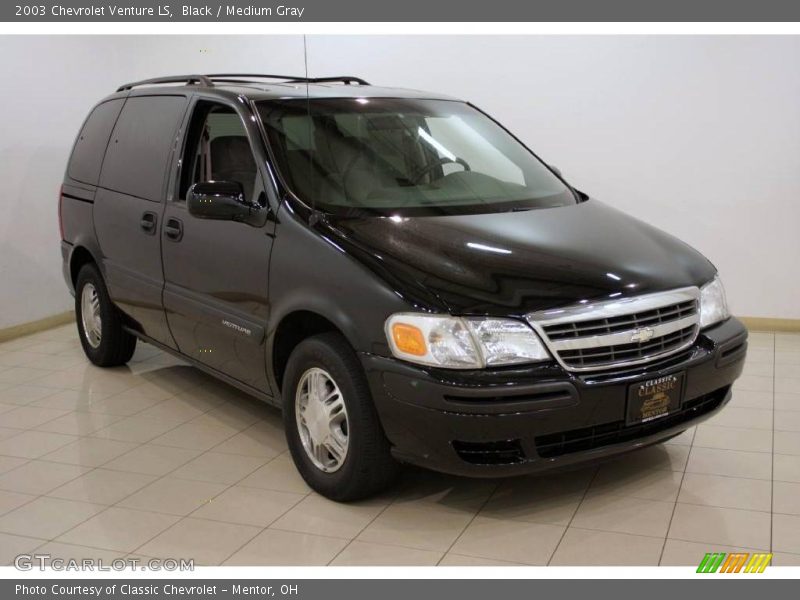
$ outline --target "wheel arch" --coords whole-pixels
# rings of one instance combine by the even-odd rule
[[[341,321],[317,309],[311,308],[296,308],[283,315],[269,337],[268,342],[268,363],[272,381],[276,390],[280,392],[287,363],[293,349],[304,340],[319,333],[334,332],[343,336],[354,349],[358,346],[352,334],[348,336],[347,325],[343,327]]]
[[[71,252],[69,262],[69,270],[71,282],[74,288],[80,269],[87,264],[95,264],[100,269],[100,265],[92,252],[85,245],[76,245]]]

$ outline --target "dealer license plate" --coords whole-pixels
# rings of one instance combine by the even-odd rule
[[[631,425],[650,421],[664,417],[680,409],[682,398],[684,373],[676,373],[655,378],[630,386],[628,391],[626,424]]]

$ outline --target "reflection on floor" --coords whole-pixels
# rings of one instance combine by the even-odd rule
[[[696,565],[707,551],[754,550],[775,552],[774,565],[800,564],[800,335],[753,333],[745,374],[736,385],[733,401],[719,416],[665,444],[595,467],[549,476],[487,481],[460,479],[407,468],[397,488],[382,497],[349,505],[332,503],[310,492],[296,472],[288,456],[278,412],[142,343],[129,367],[107,370],[91,367],[80,350],[74,324],[0,344],[0,564],[9,564],[17,554],[35,551],[61,558],[118,557],[194,558],[197,564],[267,565],[302,564],[471,565],[530,564]]]

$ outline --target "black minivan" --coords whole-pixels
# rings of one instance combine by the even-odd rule
[[[124,365],[132,356],[137,339],[159,347],[283,410],[287,440],[298,470],[313,489],[335,500],[353,500],[386,488],[402,462],[467,476],[507,476],[603,458],[667,440],[717,412],[727,403],[745,359],[747,331],[730,313],[714,265],[686,244],[575,189],[495,120],[469,103],[432,93],[375,87],[356,77],[305,78],[262,75],[221,74],[168,77],[126,84],[95,106],[81,129],[68,164],[59,204],[65,279],[74,294],[79,337],[89,360],[100,366]]]

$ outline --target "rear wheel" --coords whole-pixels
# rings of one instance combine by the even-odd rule
[[[136,338],[124,330],[118,310],[111,301],[102,277],[95,264],[86,264],[79,271],[76,283],[75,306],[76,319],[83,350],[91,362],[102,367],[118,366],[127,363],[133,355],[136,344]]]
[[[381,491],[391,484],[397,474],[397,464],[391,456],[390,448],[377,416],[362,368],[353,350],[342,336],[336,333],[325,333],[306,339],[295,348],[288,361],[283,387],[284,421],[289,448],[300,474],[312,489],[333,500],[348,501],[363,498]]]

